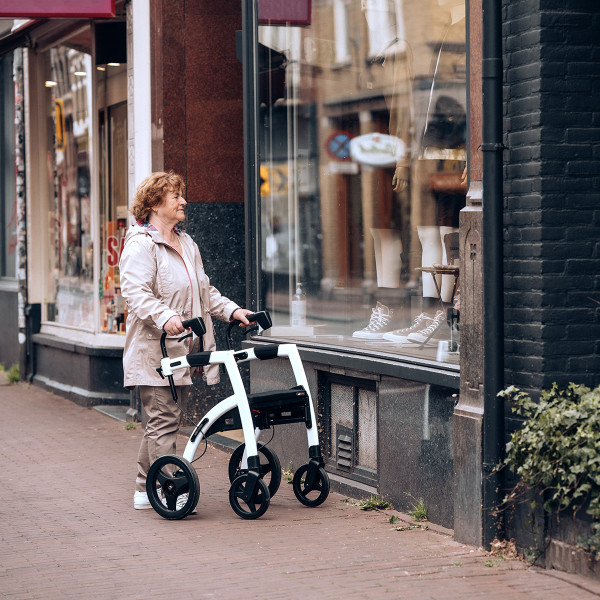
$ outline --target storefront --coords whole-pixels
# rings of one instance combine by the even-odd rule
[[[453,412],[460,384],[460,295],[459,216],[467,201],[467,39],[464,1],[335,0],[331,2],[300,2],[274,7],[258,3],[255,66],[258,81],[254,130],[258,152],[259,177],[251,222],[260,252],[252,266],[259,304],[270,312],[274,323],[266,338],[298,342],[318,398],[329,474],[336,483],[389,497],[398,509],[407,509],[420,497],[428,504],[432,521],[453,527],[453,494],[439,494],[440,489],[453,490]],[[277,366],[253,365],[252,382],[256,388],[273,385],[282,375]],[[274,442],[284,462],[294,455],[289,436]]]
[[[128,169],[127,39],[124,8],[120,17],[112,19],[50,19],[11,21],[15,43],[25,46],[5,55],[2,60],[4,78],[13,84],[2,89],[13,98],[13,109],[2,114],[22,117],[16,123],[23,129],[16,137],[14,127],[9,130],[13,138],[12,169],[3,168],[5,196],[15,201],[4,205],[3,225],[15,227],[2,253],[5,276],[16,278],[17,265],[21,282],[19,312],[15,319],[27,347],[20,357],[22,376],[86,405],[108,402],[129,403],[129,395],[122,387],[121,357],[124,337],[125,306],[120,294],[118,262],[121,241],[127,225]],[[22,173],[15,171],[15,157],[20,155],[24,165]],[[13,255],[19,242],[21,264]],[[25,230],[21,240],[17,240],[17,228]],[[22,211],[17,212],[18,198],[22,200]],[[18,70],[12,63],[18,59]]]

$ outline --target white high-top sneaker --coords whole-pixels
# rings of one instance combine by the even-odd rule
[[[352,334],[352,338],[367,339],[373,340],[375,339],[383,339],[383,334],[391,329],[391,323],[393,312],[386,306],[379,302],[377,302],[377,306],[373,308],[369,324],[363,329],[356,331]]]
[[[417,316],[409,327],[392,331],[384,334],[383,339],[397,343],[405,343],[409,334],[425,329],[433,320],[433,317],[423,312]]]

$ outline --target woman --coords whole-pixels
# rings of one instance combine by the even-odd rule
[[[210,283],[204,271],[199,249],[190,236],[176,228],[177,224],[185,219],[184,183],[181,177],[172,172],[154,172],[138,186],[131,211],[137,222],[128,229],[119,265],[122,294],[128,305],[125,345],[123,359],[125,388],[139,386],[141,402],[148,419],[138,456],[138,471],[135,484],[134,509],[151,509],[146,492],[146,477],[151,464],[161,456],[175,453],[181,414],[179,406],[173,401],[168,382],[155,371],[161,360],[160,339],[163,328],[167,335],[167,349],[170,356],[177,356],[191,352],[191,337],[181,343],[176,342],[184,331],[182,321],[199,315],[203,318],[207,331],[203,338],[204,350],[215,350],[214,330],[211,315],[226,322],[236,318],[243,325],[249,325],[245,315],[250,313],[219,293]],[[181,403],[185,406],[191,382],[189,369],[174,372],[174,380]],[[209,384],[219,383],[218,364],[204,367],[203,377]]]

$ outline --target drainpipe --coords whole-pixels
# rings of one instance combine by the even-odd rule
[[[492,514],[492,509],[500,505],[503,495],[501,474],[492,472],[502,458],[504,449],[504,402],[495,396],[503,387],[504,364],[503,263],[503,200],[502,127],[503,105],[502,85],[503,81],[502,48],[502,0],[483,0],[482,77],[483,108],[482,117],[483,185],[483,309],[484,375],[483,462],[483,547],[488,547],[495,537],[503,538],[503,523],[501,518]]]

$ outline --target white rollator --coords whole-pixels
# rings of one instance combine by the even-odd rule
[[[191,513],[198,503],[200,492],[198,476],[192,464],[197,449],[202,440],[217,432],[242,428],[244,441],[232,454],[229,464],[229,477],[231,484],[229,495],[230,504],[236,514],[245,519],[257,519],[265,513],[281,482],[281,465],[275,453],[257,441],[260,431],[283,423],[306,423],[309,461],[294,472],[293,489],[298,500],[306,506],[315,507],[323,503],[329,494],[330,484],[320,450],[316,419],[306,377],[296,344],[270,344],[237,351],[232,349],[231,330],[238,322],[232,321],[227,334],[229,351],[204,351],[173,358],[167,356],[164,332],[161,338],[162,360],[157,370],[162,377],[168,378],[174,400],[178,401],[172,373],[177,369],[202,367],[211,364],[223,364],[231,382],[234,393],[209,410],[197,424],[186,446],[182,457],[171,455],[162,456],[151,465],[147,477],[147,493],[153,508],[166,519],[181,519]],[[247,394],[238,367],[238,362],[287,358],[290,362],[297,386],[289,389]],[[249,321],[258,323],[262,330],[271,327],[271,317],[264,311],[245,316]],[[201,317],[182,322],[184,327],[189,328],[200,338],[206,330]],[[187,333],[180,341],[191,335]]]

